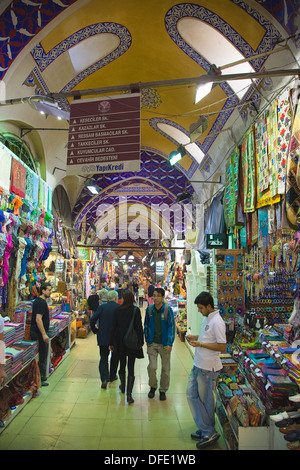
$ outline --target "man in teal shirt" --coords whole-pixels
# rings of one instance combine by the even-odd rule
[[[149,360],[148,371],[150,390],[148,394],[148,398],[154,398],[158,383],[156,375],[157,365],[157,358],[160,354],[162,364],[160,382],[160,400],[166,400],[166,392],[169,388],[170,376],[170,358],[173,344],[175,337],[175,322],[173,312],[171,307],[164,303],[165,292],[163,288],[154,288],[153,297],[154,304],[147,307],[145,316],[144,329],[145,339],[147,343],[147,351]]]

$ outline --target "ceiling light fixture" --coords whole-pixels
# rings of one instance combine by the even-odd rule
[[[65,111],[61,109],[57,101],[45,96],[35,95],[30,97],[28,101],[31,107],[35,109],[48,117],[48,115],[52,115],[58,118],[59,120],[64,119],[70,121],[70,112]]]
[[[200,116],[197,122],[190,125],[189,130],[190,141],[193,142],[197,141],[199,137],[203,134],[208,127],[208,119],[204,116]]]
[[[100,193],[101,189],[89,179],[87,179],[84,184],[86,188],[90,191],[91,194],[96,195]]]
[[[186,153],[186,151],[183,145],[180,145],[176,151],[172,151],[169,156],[169,161],[172,166],[180,160]]]
[[[181,202],[187,199],[189,199],[193,196],[188,192],[184,193],[181,193],[183,194],[177,196],[176,200],[176,204],[177,203]]]

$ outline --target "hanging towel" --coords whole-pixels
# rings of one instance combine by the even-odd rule
[[[33,202],[33,184],[34,174],[32,171],[28,170],[27,169],[26,180],[26,186],[25,193],[26,199],[30,201],[31,202]]]
[[[9,190],[10,186],[10,180],[11,170],[12,158],[11,154],[7,151],[7,149],[0,144],[0,159],[1,163],[0,182],[0,186],[4,188],[5,190]]]
[[[44,187],[44,181],[41,179],[39,179],[39,186],[38,203],[38,207],[41,209],[45,208],[44,207],[44,198],[45,194]]]
[[[34,174],[33,175],[33,203],[37,206],[38,206],[39,194],[39,179],[38,175]]]

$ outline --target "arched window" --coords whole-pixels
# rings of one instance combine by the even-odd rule
[[[23,162],[33,171],[38,174],[37,164],[31,153],[31,152],[27,144],[21,139],[15,135],[10,133],[0,133],[0,142],[2,143],[10,150]]]

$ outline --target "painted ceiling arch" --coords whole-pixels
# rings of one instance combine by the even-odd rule
[[[253,71],[299,67],[300,48],[298,0],[204,0],[177,3],[171,0],[150,0],[146,2],[117,0],[110,2],[99,0],[54,0],[50,1],[6,0],[0,7],[0,77],[8,98],[14,98],[68,91],[84,90],[110,86],[162,81],[200,76],[207,73],[212,63],[222,67],[235,61],[237,57],[248,59]],[[141,201],[148,205],[151,200],[173,202],[180,193],[188,191],[202,202],[209,200],[221,186],[218,182],[223,178],[226,159],[231,149],[241,138],[259,111],[282,84],[282,79],[263,78],[249,85],[243,94],[236,93],[232,82],[221,82],[198,104],[194,103],[195,86],[169,87],[150,87],[141,90],[141,171],[133,173],[90,175],[101,189],[100,199],[92,198],[80,184],[68,185],[68,191],[75,191],[69,199],[75,202],[72,213],[73,223],[79,228],[83,218],[87,218],[87,224],[92,221],[97,203],[111,200],[119,194],[131,191],[131,201]],[[39,134],[45,156],[48,182],[54,187],[65,180],[67,134],[68,122],[58,123],[52,115],[45,121],[28,105],[21,103],[15,106],[1,107],[1,123],[22,121]],[[199,116],[207,116],[208,128],[192,146],[188,144],[190,125],[198,120]],[[185,145],[186,155],[172,168],[167,156],[181,144]],[[277,54],[250,59],[254,54],[267,53],[276,50]],[[69,109],[71,98],[59,101],[62,107]],[[45,132],[44,127],[52,128],[52,132]],[[202,182],[215,180],[216,185]],[[30,144],[30,133],[26,138]]]
[[[143,151],[141,155],[141,171],[116,175],[93,175],[93,183],[97,185],[101,191],[98,195],[91,198],[87,188],[83,188],[81,196],[74,207],[72,214],[76,230],[80,230],[82,222],[86,223],[89,228],[91,224],[97,225],[98,216],[97,211],[101,204],[108,204],[115,207],[119,204],[120,198],[127,198],[128,204],[139,203],[150,209],[152,204],[159,205],[162,201],[166,204],[170,206],[175,203],[177,197],[183,190],[193,194],[193,189],[188,180],[178,169],[170,166],[167,160],[160,156],[148,151]]]

